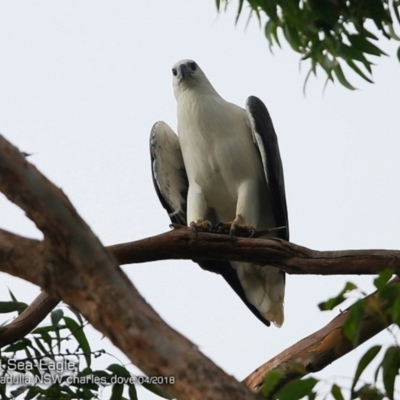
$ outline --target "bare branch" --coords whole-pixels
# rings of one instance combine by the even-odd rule
[[[181,228],[172,231],[133,242],[110,246],[106,247],[117,259],[121,265],[125,264],[146,262],[166,259],[219,260],[243,261],[276,266],[290,274],[315,274],[326,275],[377,274],[385,269],[391,269],[395,274],[400,274],[400,251],[390,250],[358,250],[336,251],[316,251],[278,239],[268,239],[238,238],[232,242],[228,235],[201,233],[194,234],[189,228]]]
[[[51,295],[64,301],[79,310],[92,325],[105,335],[130,358],[133,363],[150,376],[175,376],[176,384],[171,386],[166,385],[162,386],[166,392],[181,399],[225,399],[230,398],[253,399],[258,397],[249,391],[246,387],[224,372],[198,351],[195,345],[165,324],[140,295],[130,281],[118,266],[116,261],[103,247],[100,242],[87,225],[79,216],[64,194],[42,175],[38,170],[22,157],[19,151],[0,136],[0,190],[13,202],[21,207],[45,235],[43,246],[45,263],[35,265],[34,269],[8,262],[1,262],[3,270],[39,285]]]
[[[7,325],[0,327],[0,348],[15,342],[24,337],[29,333],[56,307],[59,302],[60,301],[50,296],[45,292],[41,292],[35,299],[20,315]]]
[[[319,371],[334,361],[353,350],[353,346],[351,342],[344,334],[342,328],[353,305],[346,310],[342,312],[323,328],[300,341],[276,356],[258,368],[243,381],[247,386],[254,391],[260,391],[266,376],[271,370],[279,370],[285,373],[280,384],[297,377],[303,376],[309,373]],[[379,293],[375,292],[362,299],[365,304],[364,314],[360,329],[359,345],[372,337],[392,324],[392,321],[387,318],[384,314],[385,303],[379,297]],[[390,285],[399,285],[400,279],[395,277],[390,283]]]

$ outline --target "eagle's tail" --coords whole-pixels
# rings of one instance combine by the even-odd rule
[[[240,282],[243,288],[247,299],[259,312],[264,318],[272,322],[279,328],[284,322],[284,310],[285,276],[283,272],[274,267],[266,266],[261,266],[247,263],[237,262],[232,263],[236,271]]]

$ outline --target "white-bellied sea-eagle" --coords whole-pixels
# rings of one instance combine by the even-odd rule
[[[181,60],[172,67],[174,93],[177,103],[178,137],[164,121],[157,122],[152,128],[150,142],[153,180],[161,203],[168,212],[172,222],[190,226],[195,230],[200,228],[211,229],[220,223],[229,226],[232,235],[238,227],[251,227],[256,230],[266,230],[278,227],[285,227],[269,233],[264,237],[276,237],[289,240],[289,231],[283,171],[277,139],[269,113],[261,100],[252,96],[247,99],[245,109],[226,101],[218,94],[196,62],[189,60]],[[221,274],[252,312],[264,323],[269,326],[271,321],[277,326],[281,326],[284,320],[283,308],[285,284],[285,272],[271,266],[258,266],[250,263],[204,260],[197,263],[204,269]]]

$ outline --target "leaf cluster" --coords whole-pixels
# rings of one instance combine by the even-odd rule
[[[358,362],[352,382],[351,388],[345,388],[335,384],[331,385],[330,396],[336,400],[345,400],[344,392],[349,392],[349,399],[368,399],[372,400],[395,399],[395,386],[396,380],[400,373],[400,345],[393,334],[394,339],[393,343],[386,347],[382,345],[375,345],[368,349]],[[306,398],[313,400],[317,397],[318,393],[315,388],[320,381],[316,377],[295,378],[282,386],[282,380],[285,376],[284,371],[272,370],[267,374],[262,390],[263,395],[267,398],[272,400],[295,400]],[[388,285],[393,273],[389,270],[385,270],[373,281],[379,295],[375,303],[370,303],[367,307],[375,307],[382,319],[388,320],[396,326],[400,327],[400,285]],[[366,311],[366,304],[360,298],[350,307],[346,321],[343,327],[343,333],[351,342],[354,348],[358,346],[362,322]],[[366,295],[353,283],[347,282],[339,294],[318,305],[321,310],[331,310],[346,301],[350,295],[357,291],[362,295]],[[374,383],[363,383],[360,378],[366,369],[375,359]],[[383,389],[379,383],[378,377],[382,381]]]
[[[400,24],[400,0],[247,0],[251,12],[256,14],[260,21],[261,15],[266,15],[265,34],[271,50],[276,43],[280,47],[279,32],[283,33],[284,37],[293,50],[301,54],[301,60],[310,60],[311,64],[304,84],[304,88],[311,74],[317,75],[317,67],[322,68],[327,77],[325,85],[336,80],[351,91],[355,89],[343,72],[343,63],[349,67],[359,76],[372,84],[372,63],[368,57],[373,56],[379,57],[386,55],[376,44],[379,39],[370,29],[374,26],[385,39],[400,40],[395,31],[394,25]],[[237,20],[242,13],[245,0],[239,0]],[[215,0],[219,11],[222,3],[228,4],[230,0]],[[400,61],[400,46],[397,54]]]
[[[84,329],[87,325],[79,313],[68,306],[71,316],[65,315],[64,309],[58,308],[51,313],[51,323],[38,327],[28,336],[0,350],[0,398],[6,400],[19,399],[30,400],[34,399],[43,400],[101,399],[103,390],[107,387],[111,388],[110,400],[132,400],[137,399],[136,382],[140,383],[147,389],[160,396],[164,396],[157,385],[146,383],[146,377],[135,377],[125,366],[115,363],[110,364],[105,370],[97,370],[92,368],[93,359],[103,357],[107,353],[103,350],[92,350]],[[0,313],[6,313],[15,311],[22,312],[27,305],[19,302],[10,291],[12,301],[0,301]]]

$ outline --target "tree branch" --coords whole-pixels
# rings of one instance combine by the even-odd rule
[[[117,260],[120,265],[166,259],[221,259],[252,262],[273,265],[291,274],[377,274],[385,269],[390,268],[396,273],[400,273],[400,252],[392,250],[375,250],[319,251],[313,250],[277,239],[254,239],[238,238],[232,242],[227,235],[204,233],[195,234],[188,228],[182,228],[138,241],[105,247]],[[29,264],[35,269],[46,262],[46,253],[43,249],[43,243],[22,237],[0,230],[0,270],[17,270]],[[37,310],[30,307],[29,311],[35,315],[35,319],[23,319],[27,325],[23,329],[22,321],[12,321],[18,323],[19,328],[8,335],[4,343],[2,334],[6,331],[0,331],[0,344],[8,344],[9,340],[16,341],[35,328],[35,322],[40,323],[51,310],[50,304],[56,304],[54,299],[47,307],[41,307]],[[12,253],[13,265],[2,266],[1,263],[10,262],[9,257]]]
[[[0,348],[15,342],[24,337],[37,327],[38,324],[42,322],[51,311],[56,307],[59,302],[59,300],[52,297],[45,292],[42,291],[26,309],[16,318],[7,325],[0,327]]]
[[[0,136],[0,190],[13,202],[21,207],[44,234],[43,248],[45,263],[38,263],[32,268],[12,262],[12,252],[5,253],[6,261],[0,263],[3,270],[39,285],[55,298],[59,298],[79,310],[91,324],[106,336],[127,355],[129,359],[149,376],[175,376],[176,384],[171,386],[163,385],[163,389],[171,395],[183,399],[225,399],[230,398],[253,399],[258,397],[249,391],[246,387],[224,372],[198,351],[195,345],[165,324],[150,306],[145,302],[131,282],[119,268],[116,261],[104,248],[85,222],[79,216],[65,195],[48,180],[21,155],[19,151]]]
[[[395,274],[400,274],[400,251],[390,250],[358,250],[336,251],[319,251],[310,249],[275,238],[271,239],[237,238],[232,242],[227,235],[204,233],[195,234],[187,227],[183,228],[133,242],[110,246],[106,247],[117,259],[120,264],[140,263],[166,259],[221,260],[242,261],[275,266],[290,274],[350,275],[355,274],[377,274],[385,269],[391,269]]]
[[[134,263],[138,263],[166,259],[221,259],[251,262],[272,265],[280,268],[290,274],[377,274],[385,269],[390,268],[396,273],[400,273],[400,252],[392,250],[375,250],[319,251],[313,250],[277,239],[254,239],[238,238],[232,242],[227,235],[204,233],[195,234],[188,228],[182,228],[138,241],[105,247],[117,260],[120,265]],[[38,269],[37,264],[44,265],[46,254],[43,250],[43,243],[38,241],[21,237],[0,229],[0,270],[24,268],[29,263],[35,263],[31,266]],[[0,346],[22,338],[36,326],[51,311],[50,304],[57,304],[55,300],[46,307],[40,307],[36,311],[33,304],[28,310],[35,315],[35,319],[24,319],[26,327],[22,327],[22,321],[12,321],[18,324],[18,330],[9,330],[8,339],[2,339],[5,332],[0,330]],[[6,267],[1,263],[10,262],[8,254],[12,254],[13,264]]]
[[[331,363],[354,349],[352,342],[343,334],[343,326],[353,305],[341,313],[323,328],[298,342],[273,358],[258,368],[243,381],[247,386],[256,392],[260,391],[266,376],[272,370],[278,370],[284,372],[284,375],[279,383],[279,386],[294,378],[303,376],[312,372],[316,372],[321,370]],[[385,317],[384,311],[386,302],[381,300],[377,291],[360,300],[365,304],[364,313],[360,328],[360,335],[357,346],[369,339],[392,324],[392,321]],[[396,277],[388,285],[399,285],[400,279]]]

